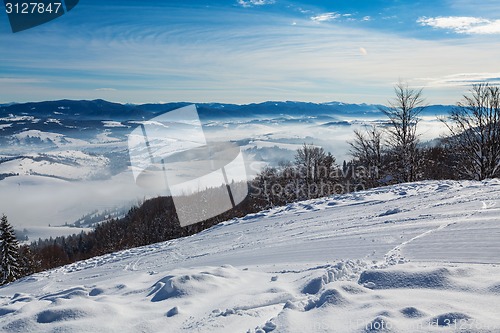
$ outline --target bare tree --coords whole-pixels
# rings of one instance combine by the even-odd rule
[[[366,128],[364,132],[360,130],[354,130],[354,140],[349,142],[350,147],[350,155],[362,165],[368,168],[380,168],[382,163],[382,155],[383,151],[382,138],[382,133],[377,126],[374,125]]]
[[[500,177],[500,88],[496,86],[491,86],[486,83],[474,84],[470,90],[470,96],[464,95],[464,100],[458,104],[458,106],[451,111],[449,117],[443,121],[451,132],[451,136],[448,139],[452,142],[458,163],[457,171],[469,178],[479,180],[496,177]]]
[[[297,186],[304,191],[298,191],[298,197],[295,199],[308,199],[332,194],[335,190],[335,181],[337,180],[339,172],[335,159],[331,154],[326,152],[323,148],[304,143],[302,147],[298,149],[295,158],[295,168],[298,179]]]
[[[307,185],[316,183],[320,180],[329,178],[336,169],[335,158],[330,153],[326,153],[324,149],[313,145],[304,143],[302,147],[298,149],[295,158],[295,165],[300,175],[305,178]]]
[[[366,185],[370,187],[377,186],[378,181],[383,164],[383,156],[384,152],[383,141],[383,134],[377,126],[374,125],[370,127],[366,127],[364,131],[358,130],[359,129],[354,130],[354,139],[348,142],[350,146],[350,154],[354,159],[354,164],[363,168],[364,168],[365,179],[364,180]]]
[[[418,143],[417,127],[419,120],[419,115],[425,107],[422,95],[422,89],[417,90],[408,87],[407,83],[399,82],[394,88],[396,97],[389,102],[389,106],[380,109],[389,119],[388,136],[387,143],[395,158],[395,169],[401,181],[408,182],[415,181],[417,177],[418,151],[417,147]]]

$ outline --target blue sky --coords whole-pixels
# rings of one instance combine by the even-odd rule
[[[422,87],[429,103],[455,104],[471,83],[485,81],[494,83],[500,81],[500,4],[492,0],[478,2],[466,0],[410,1],[403,0],[381,1],[305,1],[259,0],[130,1],[80,0],[80,4],[67,14],[46,24],[15,34],[11,33],[6,13],[0,14],[0,103],[62,99],[103,99],[125,103],[165,102],[174,101],[248,103],[270,100],[293,100],[319,102],[336,101],[360,103],[384,103],[392,97],[392,87],[400,78],[415,87]]]

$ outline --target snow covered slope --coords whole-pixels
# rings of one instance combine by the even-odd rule
[[[195,236],[103,256],[32,276],[0,289],[0,330],[7,332],[308,332],[500,332],[500,180],[481,182],[427,182],[406,184],[293,204],[222,223]]]
[[[6,174],[10,173],[24,175],[41,175],[47,177],[75,180],[82,180],[108,176],[110,174],[106,170],[110,163],[109,159],[104,156],[98,155],[92,155],[76,150],[66,150],[64,151],[55,151],[44,153],[32,153],[17,157],[11,157],[9,161],[0,164],[0,173]]]

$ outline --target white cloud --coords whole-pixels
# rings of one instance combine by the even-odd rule
[[[353,21],[370,21],[372,18],[369,16],[365,16],[362,18],[356,18],[355,15],[357,14],[348,13],[326,12],[327,13],[323,13],[310,17],[311,20],[317,22],[323,22],[336,20],[339,21],[348,21],[346,22]]]
[[[275,0],[238,0],[238,4],[245,8],[255,6],[267,5],[274,4],[275,2]]]
[[[312,11],[307,9],[304,9],[299,7],[298,10],[300,12],[303,14],[308,14],[312,13]]]
[[[457,33],[466,34],[480,34],[484,35],[489,34],[500,34],[500,20],[491,20],[483,18],[473,17],[460,17],[451,16],[447,17],[437,17],[433,18],[421,17],[416,21],[423,26],[428,26],[441,29],[446,29],[451,30]]]
[[[329,12],[327,13],[319,14],[319,15],[311,17],[311,20],[318,22],[321,22],[334,20],[340,17],[341,16],[339,13],[333,12]]]

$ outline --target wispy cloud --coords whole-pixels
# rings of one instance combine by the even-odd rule
[[[339,18],[340,16],[341,18],[341,14],[334,12],[326,12],[328,13],[324,13],[314,16],[312,16],[311,19],[312,20],[316,22],[320,22],[331,21]]]
[[[0,77],[0,83],[3,84],[24,84],[43,83],[48,81],[46,80],[45,80],[37,78],[16,78],[4,77]]]
[[[468,86],[479,83],[500,84],[500,73],[459,73],[441,77],[429,78],[419,78],[415,80],[421,82],[428,87],[455,87]]]
[[[117,89],[111,88],[97,88],[99,89],[95,89],[95,91],[108,91],[106,92],[113,91],[117,91]]]
[[[373,17],[369,16],[358,17],[357,13],[350,13],[330,12],[324,12],[326,13],[321,13],[310,17],[311,20],[315,22],[324,22],[333,21],[342,22],[367,21],[371,21]]]
[[[434,28],[450,30],[460,34],[479,34],[483,35],[492,34],[500,34],[500,20],[492,20],[478,17],[456,16],[450,16],[448,17],[436,17],[432,18],[424,17],[419,18],[417,22],[423,26],[429,26]]]
[[[275,0],[238,0],[238,4],[242,6],[243,7],[249,7],[267,5],[274,4],[275,2]]]

